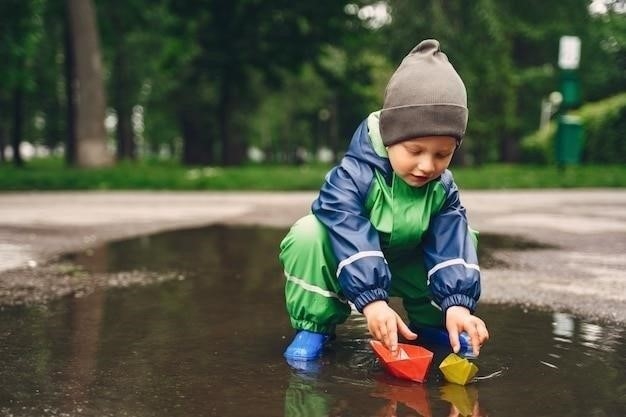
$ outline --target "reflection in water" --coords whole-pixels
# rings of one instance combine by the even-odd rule
[[[100,273],[144,269],[156,274],[177,271],[187,278],[148,286],[111,289],[80,298],[68,298],[45,305],[29,307],[6,307],[0,311],[0,354],[4,365],[0,369],[0,416],[168,416],[382,416],[386,415],[407,416],[609,416],[626,415],[626,345],[624,327],[587,321],[562,313],[549,313],[505,306],[481,305],[480,314],[489,322],[492,338],[476,361],[481,378],[502,370],[500,375],[462,387],[444,382],[437,367],[447,352],[437,352],[426,384],[403,382],[388,375],[373,357],[362,315],[352,315],[322,359],[306,372],[295,371],[285,363],[281,353],[293,335],[283,305],[283,276],[277,260],[277,248],[285,230],[216,227],[163,234],[113,244],[72,257],[88,271]]]
[[[450,415],[470,416],[475,417],[483,416],[485,415],[480,408],[478,400],[478,388],[475,386],[462,386],[454,384],[446,384],[440,388],[440,394],[442,399],[449,402],[451,405],[451,411]]]
[[[367,388],[370,397],[382,400],[376,403],[368,415],[379,417],[389,417],[403,415],[417,415],[427,417],[435,415],[475,417],[482,417],[487,415],[480,407],[478,400],[478,388],[474,386],[464,386],[447,383],[441,386],[438,393],[431,390],[426,385],[385,378],[381,378],[373,384],[368,384]],[[336,400],[334,396],[325,391],[317,379],[301,374],[293,374],[285,394],[285,417],[304,417],[335,416],[348,415],[353,407],[346,399]],[[430,396],[437,397],[448,403],[447,409],[445,406],[440,407],[445,410],[445,414],[433,414]]]
[[[328,416],[332,399],[332,396],[324,393],[315,387],[315,379],[307,379],[306,377],[295,374],[291,378],[285,393],[285,402],[284,415],[288,417],[305,417]]]
[[[104,295],[102,290],[96,290],[90,297],[70,300],[69,305],[71,333],[69,340],[70,351],[66,369],[63,374],[64,378],[62,385],[69,403],[69,408],[73,409],[74,405],[85,400],[85,387],[89,387],[94,382],[98,348],[100,336]]]
[[[61,388],[65,394],[66,402],[63,407],[64,412],[70,412],[75,409],[77,405],[87,401],[85,388],[90,386],[95,380],[99,345],[105,295],[103,289],[97,289],[88,297],[68,299],[68,321],[70,333],[69,338],[69,355],[65,369],[59,371],[62,378]],[[107,267],[107,247],[101,247],[96,250],[89,250],[89,256],[78,255],[77,261],[92,269],[103,269]]]
[[[428,399],[428,393],[426,389],[423,385],[400,385],[385,383],[381,383],[376,386],[374,390],[370,395],[374,397],[385,399],[389,401],[375,414],[382,417],[389,417],[397,415],[398,411],[398,405],[401,404],[417,412],[421,416],[428,417],[432,416]]]

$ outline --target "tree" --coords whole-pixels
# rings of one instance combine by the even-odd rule
[[[580,69],[581,81],[584,99],[588,101],[596,101],[613,95],[626,90],[626,77],[624,73],[626,66],[626,10],[615,10],[619,5],[617,1],[605,0],[610,8],[606,12],[593,14],[592,21],[586,36],[582,40]]]
[[[379,36],[377,32],[380,22],[371,22],[361,10],[367,10],[368,5],[351,4],[347,7],[343,26],[334,39],[322,46],[316,56],[297,71],[284,74],[279,88],[272,86],[262,86],[260,107],[254,113],[250,131],[246,132],[255,145],[266,151],[272,161],[285,161],[296,164],[301,157],[296,152],[305,150],[314,155],[322,148],[330,148],[337,159],[345,150],[356,126],[371,112],[378,109],[382,102],[385,85],[393,69],[384,55],[376,51],[375,44]]]
[[[38,143],[52,150],[65,143],[67,127],[65,117],[67,109],[66,102],[64,71],[63,62],[65,21],[65,0],[45,0],[41,18],[43,32],[46,36],[39,44],[32,61],[31,71],[35,86],[27,97],[27,105],[29,113],[31,135]]]
[[[103,83],[103,72],[100,48],[99,36],[93,4],[91,0],[67,0],[71,46],[74,59],[74,77],[71,81],[73,108],[74,112],[76,155],[75,165],[82,167],[96,167],[110,165],[113,161],[106,147],[106,133],[104,125],[106,102]]]
[[[13,151],[13,162],[20,167],[23,163],[20,151],[20,145],[23,136],[25,119],[25,96],[33,87],[33,78],[30,70],[34,56],[42,36],[41,19],[43,0],[8,0],[0,3],[0,25],[3,29],[3,39],[0,43],[0,59],[3,64],[3,75],[0,79],[0,109],[11,109],[7,111],[0,111],[0,143],[2,154],[4,153],[4,140],[6,132],[10,132],[10,140]]]
[[[108,86],[110,105],[114,110],[117,117],[116,132],[116,151],[118,160],[135,159],[137,155],[137,146],[133,121],[133,109],[141,103],[141,90],[153,75],[157,53],[159,46],[160,33],[159,18],[163,8],[158,3],[141,0],[98,0],[97,4],[105,61],[108,66],[109,79]]]
[[[284,0],[203,0],[190,4],[172,1],[170,9],[177,20],[170,30],[187,35],[193,44],[188,45],[194,53],[192,58],[185,61],[186,67],[178,71],[185,83],[180,85],[175,94],[185,105],[180,111],[185,147],[205,149],[204,155],[213,155],[213,149],[218,150],[222,164],[237,164],[244,158],[245,140],[242,136],[243,126],[242,116],[251,111],[259,98],[250,94],[249,89],[252,74],[259,74],[268,84],[279,85],[282,71],[295,71],[303,62],[315,59],[321,47],[334,40],[339,39],[347,18],[343,8],[347,2],[332,0],[313,2],[295,2]],[[186,153],[186,163],[211,163],[201,158],[193,159],[193,155]],[[216,143],[210,140],[218,137]]]

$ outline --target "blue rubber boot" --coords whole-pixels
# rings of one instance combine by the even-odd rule
[[[284,353],[285,358],[300,361],[313,361],[321,356],[325,343],[329,340],[329,336],[327,334],[317,333],[305,330],[299,330],[291,343],[286,349]]]
[[[449,335],[446,329],[440,328],[424,326],[425,327],[419,327],[412,325],[410,325],[411,330],[418,334],[418,341],[429,344],[433,344],[443,346],[450,347]],[[473,350],[471,343],[471,339],[466,332],[459,333],[460,348],[458,354],[467,357],[474,357]]]

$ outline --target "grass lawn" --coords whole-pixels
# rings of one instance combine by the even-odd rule
[[[16,168],[9,164],[0,164],[0,191],[37,190],[245,190],[318,190],[330,165],[318,165],[286,166],[282,165],[248,165],[240,167],[185,167],[173,162],[120,163],[114,167],[102,169],[86,169],[66,168],[60,159],[30,160],[24,168]],[[591,166],[587,165],[570,166],[562,168],[549,166],[492,164],[479,167],[452,167],[456,181],[461,189],[506,189],[525,188],[626,187],[626,165]]]

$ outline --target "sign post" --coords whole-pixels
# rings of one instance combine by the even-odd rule
[[[580,104],[581,98],[577,70],[579,66],[581,43],[580,38],[573,36],[562,36],[560,39],[558,64],[561,71],[561,84],[560,88],[563,98],[562,106],[566,110],[574,108]]]
[[[581,102],[580,84],[577,71],[580,61],[581,40],[575,36],[563,36],[560,38],[558,63],[560,70],[560,91],[562,96],[561,109],[559,113],[555,144],[556,160],[560,166],[567,164],[579,164],[582,154],[584,138],[582,123],[579,117],[568,113],[579,106]]]

